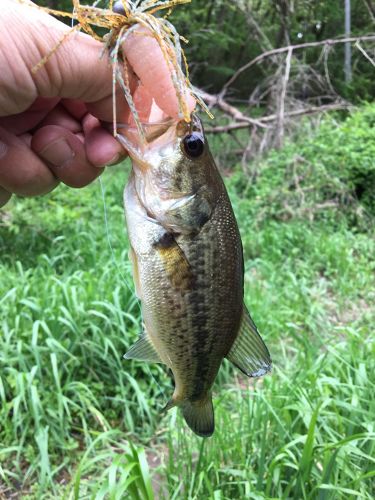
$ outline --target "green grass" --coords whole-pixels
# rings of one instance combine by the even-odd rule
[[[0,217],[0,497],[18,493],[24,498],[121,499],[173,498],[177,499],[288,498],[328,499],[335,498],[373,498],[375,471],[374,385],[375,245],[369,190],[363,205],[356,200],[353,176],[333,176],[333,152],[328,162],[323,142],[343,142],[348,152],[351,130],[346,124],[328,137],[326,130],[302,143],[291,144],[259,163],[257,181],[248,184],[238,168],[227,181],[243,237],[246,273],[246,302],[271,351],[274,362],[273,374],[255,382],[246,380],[225,361],[214,390],[216,429],[214,437],[204,441],[189,432],[177,411],[160,414],[172,391],[170,376],[160,366],[122,360],[122,356],[137,337],[140,329],[140,309],[133,293],[122,205],[122,190],[128,167],[110,168],[103,177],[111,249],[107,239],[102,194],[98,182],[79,192],[61,187],[49,196],[37,199],[13,200]],[[297,188],[289,183],[297,152],[316,168],[300,168],[305,175]],[[332,199],[338,204],[315,210],[316,205]],[[356,156],[354,165],[358,173],[361,156]],[[335,155],[341,158],[347,154],[340,150]]]

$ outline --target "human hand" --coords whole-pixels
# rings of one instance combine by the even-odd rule
[[[69,28],[40,10],[8,0],[3,0],[0,15],[0,29],[2,33],[2,42],[0,48],[0,65],[2,69],[0,77],[0,206],[7,202],[12,193],[27,196],[47,193],[61,181],[71,186],[78,187],[86,185],[99,175],[105,165],[119,161],[126,153],[98,119],[112,121],[111,91],[111,73],[107,60],[99,61],[101,44],[82,34],[70,35],[47,63],[34,75],[31,70],[61,39]]]
[[[112,117],[112,70],[106,58],[98,59],[103,45],[83,33],[70,34],[38,73],[33,74],[32,69],[41,59],[49,53],[69,30],[67,26],[40,10],[12,0],[2,0],[2,8],[0,12],[0,30],[2,34],[2,42],[0,48],[0,145],[0,207],[6,203],[13,193],[25,196],[32,196],[49,192],[61,181],[72,187],[82,187],[94,180],[103,170],[104,166],[120,161],[127,154],[111,133]],[[142,42],[130,41],[125,49],[136,54],[137,74],[140,79],[149,78],[148,65],[150,61],[146,56],[142,65],[137,47],[143,52],[152,46],[153,56],[164,62],[160,49],[155,48],[155,40],[151,37],[138,37]],[[117,97],[117,115],[123,117],[130,113],[123,96],[120,92]],[[177,99],[169,99],[168,114],[177,114]],[[165,88],[154,87],[151,92],[155,100],[161,92],[165,95]],[[136,83],[134,77],[130,83],[131,88],[135,89]],[[168,72],[167,64],[164,71]]]

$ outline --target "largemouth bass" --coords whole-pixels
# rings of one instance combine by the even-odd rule
[[[238,227],[226,189],[209,149],[200,120],[194,114],[190,123],[173,121],[151,126],[148,132],[148,146],[138,149],[130,148],[133,167],[124,195],[127,225],[131,247],[131,256],[136,293],[141,302],[145,330],[141,337],[130,349],[124,358],[163,363],[171,369],[175,383],[174,393],[166,408],[179,406],[188,425],[199,436],[211,436],[214,430],[214,418],[211,389],[223,359],[227,358],[249,377],[262,376],[271,369],[271,358],[243,302],[244,270],[242,246]]]

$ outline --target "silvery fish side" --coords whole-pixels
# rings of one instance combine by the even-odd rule
[[[133,168],[124,196],[127,224],[131,247],[130,251],[136,292],[141,302],[145,331],[124,358],[164,363],[172,370],[175,383],[174,393],[166,409],[176,406],[180,407],[187,424],[199,436],[208,437],[214,432],[214,416],[211,394],[211,389],[222,361],[225,356],[249,377],[259,377],[271,369],[270,355],[243,303],[244,268],[240,234],[226,189],[210,152],[200,120],[194,115],[190,124],[172,122],[155,126],[149,135],[147,147],[131,150]]]

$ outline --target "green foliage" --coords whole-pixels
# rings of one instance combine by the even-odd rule
[[[191,68],[193,84],[217,93],[231,75],[240,67],[264,51],[277,47],[339,37],[344,34],[344,10],[342,0],[309,0],[297,2],[286,2],[282,0],[239,0],[235,2],[224,0],[193,0],[191,4],[177,6],[170,18],[181,34],[190,40],[185,48]],[[343,65],[344,61],[344,49],[342,45],[334,49],[326,61],[333,87],[341,94],[355,102],[372,99],[374,95],[373,76],[373,67],[357,49],[353,48],[353,80],[349,86],[344,81]],[[233,90],[238,98],[247,100],[254,89],[265,77],[273,75],[277,69],[275,65],[263,65],[253,67],[238,80]],[[351,0],[352,20],[352,36],[368,34],[373,31],[373,21],[364,0]],[[320,47],[298,52],[299,63],[309,65],[322,74],[326,73]],[[36,0],[38,5],[72,12],[72,0]],[[298,82],[298,77],[295,85],[299,84],[301,96],[305,99],[313,97],[313,90],[308,90],[303,82]],[[109,4],[109,0],[102,0],[97,6],[105,9]],[[95,2],[81,1],[82,5],[91,5]]]
[[[364,358],[358,359],[360,342],[365,356],[371,356],[373,349],[370,342],[362,339],[368,338],[369,330],[356,331],[347,327],[336,327],[334,336],[320,353],[307,346],[308,338],[301,328],[296,328],[294,336],[301,338],[294,347],[284,339],[279,341],[290,354],[277,363],[274,374],[255,385],[238,378],[236,386],[221,390],[219,401],[216,406],[217,431],[213,439],[205,444],[204,452],[195,458],[194,453],[200,449],[198,441],[185,433],[182,426],[170,435],[168,474],[169,491],[174,491],[181,477],[181,487],[173,498],[310,498],[341,498],[341,493],[357,494],[361,498],[371,498],[371,478],[374,472],[374,431],[370,416],[375,409],[370,393],[372,363],[366,365]]]
[[[369,191],[361,196],[355,191],[364,174],[372,175],[373,115],[369,106],[339,125],[328,118],[314,135],[306,125],[306,136],[253,166],[255,181],[248,181],[238,168],[226,179],[242,234],[245,258],[245,300],[271,351],[275,371],[259,381],[249,381],[225,361],[214,389],[216,428],[213,438],[204,441],[190,433],[176,409],[163,416],[160,412],[172,393],[171,377],[158,365],[124,361],[122,356],[137,337],[141,325],[138,302],[134,297],[122,209],[122,186],[125,182],[124,167],[107,169],[103,179],[108,220],[109,247],[100,184],[76,191],[62,187],[39,199],[14,199],[0,217],[0,495],[9,496],[17,490],[24,499],[80,498],[185,499],[278,498],[372,498],[374,483],[374,358],[375,243]],[[291,181],[296,154],[304,159],[297,159],[297,173],[304,198]],[[219,155],[226,145],[213,141],[214,154]],[[338,204],[316,210],[316,206],[334,199]]]
[[[96,481],[96,487],[91,495],[97,500],[108,498],[112,500],[120,500],[126,496],[135,500],[154,500],[149,469],[144,449],[135,447],[131,444],[115,441],[121,437],[119,433],[111,431],[99,435],[88,448],[80,462],[74,477],[67,489],[75,500],[81,499],[85,493],[91,491],[83,477],[98,472],[98,463],[102,463],[103,470],[100,476]],[[117,457],[113,455],[113,449],[109,446],[107,453],[100,448],[98,454],[98,444],[104,444],[116,446]]]
[[[246,183],[245,177],[240,173],[236,175],[238,192],[245,191],[245,195],[254,197],[253,215],[260,223],[261,219],[272,217],[282,221],[295,217],[325,220],[329,219],[337,224],[349,224],[359,230],[373,228],[373,219],[375,212],[375,107],[369,104],[350,116],[343,122],[337,122],[335,118],[328,118],[322,123],[317,132],[312,131],[307,121],[303,127],[296,142],[288,142],[281,151],[274,151],[269,154],[266,160],[257,165],[254,174],[256,178],[256,183]]]

